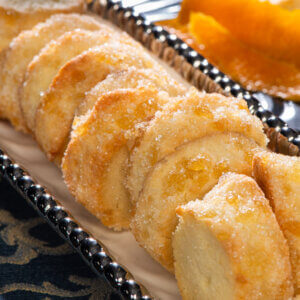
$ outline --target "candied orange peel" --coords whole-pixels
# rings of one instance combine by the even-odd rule
[[[289,99],[300,100],[300,70],[291,64],[273,59],[254,49],[250,48],[232,36],[225,28],[220,25],[211,17],[198,13],[191,15],[191,19],[189,29],[192,35],[196,37],[199,50],[204,53],[204,56],[226,73],[230,74],[233,79],[239,82],[248,89],[253,90],[260,90],[274,96]]]
[[[300,46],[300,10],[296,9],[291,12],[277,5],[273,5],[267,1],[251,0],[228,0],[224,1],[220,0],[183,0],[182,9],[178,18],[181,23],[187,23],[191,12],[201,12],[205,14],[210,15],[219,23],[229,30],[236,38],[252,47],[265,53],[269,56],[273,58],[290,62],[300,67],[300,56],[299,52]]]
[[[262,91],[273,96],[296,101],[300,101],[300,69],[297,65],[286,60],[278,59],[271,56],[267,51],[263,51],[250,45],[241,38],[236,35],[232,31],[221,24],[218,19],[200,12],[192,12],[202,9],[206,12],[217,16],[221,15],[222,8],[225,4],[221,1],[214,0],[208,2],[213,6],[218,7],[217,12],[213,12],[205,6],[206,0],[199,1],[184,1],[180,15],[177,19],[163,22],[160,24],[166,26],[168,30],[176,34],[192,47],[208,59],[211,63],[215,65],[222,71],[240,83],[249,90],[256,91]],[[248,29],[244,28],[244,34],[247,35]],[[239,22],[241,17],[237,17],[235,22]],[[251,0],[252,5],[257,0]],[[263,30],[256,30],[260,32],[266,32]],[[241,28],[244,21],[241,20]],[[298,56],[300,59],[300,49]],[[230,3],[236,2],[231,0]],[[276,37],[278,42],[278,35]],[[268,5],[274,6],[268,3]]]

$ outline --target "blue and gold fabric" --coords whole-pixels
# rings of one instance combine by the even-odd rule
[[[120,299],[112,290],[106,282],[95,275],[67,243],[62,240],[53,230],[26,202],[9,184],[6,180],[0,181],[0,299],[45,299],[72,299],[76,300],[83,299],[99,300],[104,299]]]

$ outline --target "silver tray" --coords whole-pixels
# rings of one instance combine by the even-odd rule
[[[286,123],[262,106],[255,96],[242,88],[213,66],[204,58],[175,36],[165,31],[160,26],[156,26],[147,20],[134,9],[135,5],[128,6],[129,0],[124,8],[121,2],[111,1],[95,1],[89,4],[89,9],[99,14],[125,30],[172,67],[186,79],[197,87],[209,92],[216,91],[244,98],[247,102],[251,112],[255,114],[264,122],[266,131],[271,140],[270,147],[275,151],[292,155],[299,155],[300,140],[299,133],[289,127]],[[8,141],[0,152],[0,175],[6,178],[11,184],[50,225],[62,237],[80,254],[82,258],[97,275],[106,279],[114,289],[126,299],[151,299],[149,292],[140,284],[136,281],[130,273],[110,255],[109,250],[93,234],[88,232],[81,226],[76,218],[71,215],[49,191],[32,177],[37,177],[24,170],[30,167],[20,167],[21,160],[18,155],[11,150],[9,137]],[[149,1],[140,1],[140,5],[149,3]],[[176,9],[168,9],[174,14]],[[156,4],[163,1],[150,1]],[[4,144],[0,139],[0,145]],[[163,11],[157,9],[159,13]],[[176,7],[170,5],[167,7]]]

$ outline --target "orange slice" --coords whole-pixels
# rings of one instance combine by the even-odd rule
[[[212,17],[199,13],[195,13],[191,15],[189,26],[184,26],[173,21],[170,23],[172,27],[178,28],[181,32],[175,32],[192,47],[207,58],[211,63],[215,65],[223,72],[231,76],[233,80],[237,81],[249,90],[256,91],[263,91],[273,96],[300,101],[300,69],[289,63],[270,58],[264,54],[255,50],[236,39],[228,30],[218,23]]]
[[[204,13],[212,16],[218,22],[225,27],[237,38],[243,42],[257,49],[274,58],[290,62],[300,66],[300,57],[299,53],[300,45],[300,10],[289,11],[277,5],[273,5],[267,1],[249,0],[228,0],[224,1],[216,0],[183,0],[182,9],[179,16],[180,23],[187,23],[190,16],[191,11]]]

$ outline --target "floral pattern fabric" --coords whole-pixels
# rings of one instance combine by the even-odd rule
[[[52,228],[45,222],[9,184],[6,180],[1,180],[0,185],[0,299],[20,299],[24,300],[29,299],[69,299],[114,300],[121,299],[118,295],[114,293],[106,281],[96,276],[85,264],[74,250],[54,232]]]

